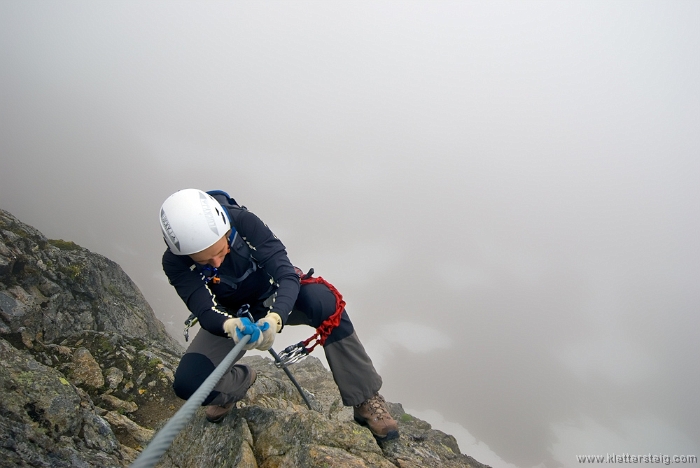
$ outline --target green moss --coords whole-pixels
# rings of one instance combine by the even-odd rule
[[[31,266],[26,266],[23,270],[23,274],[25,274],[27,276],[35,276],[39,274],[40,274],[40,270]]]
[[[134,360],[132,360],[131,364],[134,368],[134,373],[136,374],[138,373],[137,369],[141,370],[142,369],[147,366],[147,359],[146,357],[142,355],[137,355]]]
[[[111,342],[107,338],[103,337],[98,337],[98,343],[97,343],[99,351],[103,353],[107,353],[113,350],[113,346]]]
[[[414,418],[410,414],[406,413],[403,413],[400,418],[401,422],[407,423],[412,421]]]
[[[149,371],[153,371],[158,367],[156,366],[162,362],[160,360],[156,358],[153,358],[148,361],[148,369]]]
[[[48,242],[52,245],[59,248],[59,249],[71,251],[78,250],[83,250],[80,246],[71,241],[66,241],[62,239],[49,239]]]
[[[121,296],[123,295],[121,290],[117,287],[110,283],[107,283],[105,287],[107,291],[111,294],[115,296]]]
[[[450,447],[442,443],[440,445],[446,450],[450,452],[450,453],[454,453],[453,449]]]
[[[29,234],[23,229],[22,229],[20,225],[16,223],[12,223],[7,226],[6,227],[5,225],[6,229],[23,238],[25,238],[29,237]]]
[[[60,270],[72,279],[77,279],[80,275],[82,272],[82,265],[76,264],[72,264],[65,267],[62,267]]]
[[[36,373],[24,371],[18,373],[14,375],[15,380],[23,386],[27,387],[32,386],[35,382],[37,377]]]

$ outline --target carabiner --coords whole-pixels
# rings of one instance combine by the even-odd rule
[[[190,314],[190,315],[186,321],[184,322],[185,326],[183,333],[186,342],[188,341],[189,337],[189,329],[197,323],[198,323],[198,319],[194,314]]]
[[[296,344],[289,346],[282,351],[279,355],[279,361],[275,362],[275,367],[281,368],[287,365],[295,363],[300,361],[310,354],[309,353],[304,344],[304,342],[300,342]]]

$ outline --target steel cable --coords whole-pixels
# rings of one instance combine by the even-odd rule
[[[174,439],[189,421],[197,409],[213,389],[216,384],[232,364],[245,345],[250,339],[250,335],[244,335],[224,359],[177,412],[155,436],[130,467],[133,468],[149,468],[154,466],[168,449]]]

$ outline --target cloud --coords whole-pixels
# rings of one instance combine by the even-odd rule
[[[635,455],[700,455],[700,445],[685,434],[666,422],[649,415],[640,415],[635,417],[621,419],[615,423],[615,427],[603,426],[589,417],[581,416],[577,421],[553,424],[552,428],[557,440],[551,448],[552,456],[566,468],[580,467],[575,455],[606,455],[611,454],[622,455],[626,454]]]
[[[436,276],[440,278],[445,286],[456,292],[460,292],[468,289],[472,287],[487,287],[491,285],[493,281],[490,273],[481,268],[469,265],[453,263],[439,263],[433,266]]]
[[[591,377],[600,376],[606,378],[619,385],[626,385],[640,383],[656,374],[657,368],[653,356],[649,355],[641,345],[625,339],[624,335],[618,331],[606,329],[600,331],[598,335],[588,340],[575,342],[565,345],[564,349],[556,353],[560,360],[582,381],[589,381]]]
[[[378,331],[370,336],[365,343],[365,347],[372,359],[376,369],[380,371],[381,366],[397,353],[407,353],[410,360],[410,354],[419,354],[424,355],[433,351],[452,348],[453,340],[443,331],[433,328],[435,322],[427,321],[421,324],[403,321],[398,321],[380,326]],[[445,327],[449,327],[449,321],[445,322]]]
[[[383,281],[392,274],[401,256],[401,249],[396,245],[392,245],[381,242],[364,242],[360,239],[342,246],[332,244],[333,250],[325,249],[322,243],[317,243],[317,248],[313,250],[314,264],[322,266],[316,270],[323,276],[329,278],[333,284],[337,283],[354,287],[358,287]]]

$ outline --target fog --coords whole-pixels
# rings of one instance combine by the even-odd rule
[[[633,454],[700,455],[700,343],[700,183],[700,3],[694,1],[290,2],[102,2],[4,1],[0,7],[0,206],[52,238],[68,239],[116,261],[131,276],[173,336],[182,339],[182,323],[189,314],[163,275],[159,260],[165,248],[156,215],[165,197],[182,188],[223,189],[260,216],[286,245],[291,261],[303,269],[313,268],[343,293],[356,329],[384,379],[384,397],[457,437],[463,452],[495,467],[574,467],[577,454]],[[311,335],[312,329],[287,327],[276,343],[278,349]]]

